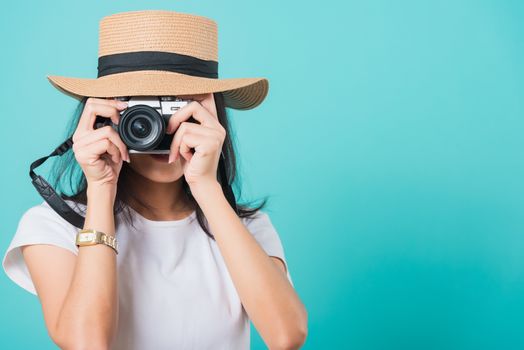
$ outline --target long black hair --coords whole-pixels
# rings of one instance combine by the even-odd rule
[[[87,182],[85,176],[74,155],[72,148],[63,155],[55,159],[50,172],[52,185],[64,200],[70,200],[87,206]],[[224,140],[223,149],[227,179],[217,178],[221,186],[225,180],[236,190],[238,216],[250,218],[267,204],[268,196],[264,198],[261,204],[253,207],[247,203],[241,204],[237,202],[240,197],[241,187],[237,174],[237,163],[234,144],[231,136],[232,128],[229,122],[222,92],[213,93],[219,122],[227,132]],[[118,181],[114,209],[115,216],[123,210],[127,222],[133,225],[133,218],[128,206],[129,198],[132,198],[144,207],[151,209],[148,205],[133,195],[126,180],[134,171],[127,162],[123,162]],[[195,209],[198,222],[206,234],[214,240],[214,237],[209,230],[206,218],[198,203],[192,195],[188,183],[182,175],[182,185],[184,192]],[[65,137],[71,136],[75,131],[87,100],[85,96],[79,103],[67,128]],[[115,220],[115,225],[119,225],[119,220]]]

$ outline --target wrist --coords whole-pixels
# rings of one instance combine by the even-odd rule
[[[114,205],[116,194],[116,190],[113,186],[88,184],[87,191],[87,207],[84,225],[84,229],[93,229],[101,231],[109,235],[115,236]]]
[[[190,184],[190,189],[193,196],[198,202],[200,198],[204,198],[222,192],[221,186],[219,182],[215,180],[211,180],[207,181],[204,181],[192,184]]]
[[[88,201],[94,199],[98,202],[99,201],[109,201],[113,203],[116,196],[116,186],[112,185],[102,184],[88,184],[86,193],[87,195]]]

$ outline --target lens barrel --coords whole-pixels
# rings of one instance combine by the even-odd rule
[[[165,123],[162,117],[158,111],[151,107],[146,105],[135,105],[127,109],[122,113],[118,127],[119,134],[124,143],[131,149],[139,151],[148,151],[156,148],[162,140],[165,134]]]

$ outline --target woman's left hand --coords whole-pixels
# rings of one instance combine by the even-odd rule
[[[204,183],[217,183],[217,170],[218,164],[222,150],[222,146],[226,135],[226,131],[219,122],[215,110],[211,111],[198,101],[192,101],[177,111],[170,119],[167,128],[167,134],[175,133],[170,149],[169,163],[174,162],[180,155],[186,181],[191,186]],[[200,123],[186,122],[191,116]],[[195,149],[194,153],[191,152],[191,148]]]

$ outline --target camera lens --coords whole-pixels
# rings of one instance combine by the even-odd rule
[[[134,136],[138,138],[144,138],[148,136],[151,131],[151,124],[146,118],[138,116],[131,124],[130,129],[133,135]]]
[[[153,108],[147,105],[136,105],[127,109],[122,113],[118,127],[120,137],[129,148],[139,151],[147,151],[155,149],[163,139],[165,134],[165,123],[159,112]]]

